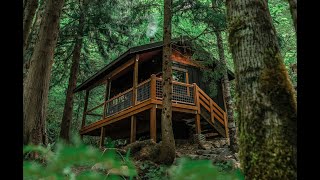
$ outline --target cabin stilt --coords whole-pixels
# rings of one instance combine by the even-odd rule
[[[105,127],[103,127],[105,126],[101,127],[101,131],[100,140],[99,147],[101,147],[99,148],[104,147],[105,133]]]
[[[132,116],[131,117],[131,130],[130,139],[130,143],[132,143],[136,141],[136,116],[134,115]]]
[[[196,128],[196,134],[201,134],[201,130],[200,119],[200,114],[196,114],[195,122],[196,120],[195,124]]]
[[[156,108],[157,107],[153,106],[152,107],[150,110],[150,138],[154,140],[156,143]]]

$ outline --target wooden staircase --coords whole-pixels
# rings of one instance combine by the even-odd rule
[[[196,105],[198,108],[198,113],[201,116],[200,123],[202,118],[203,119],[209,123],[219,134],[226,138],[228,137],[228,128],[227,123],[228,125],[226,112],[217,105],[206,93],[197,86],[196,87],[196,91],[199,93],[196,93]],[[204,132],[203,130],[200,131]]]

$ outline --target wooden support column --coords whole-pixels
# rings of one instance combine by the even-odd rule
[[[193,94],[194,98],[194,103],[197,107],[198,104],[197,103],[197,93],[198,95],[197,87],[196,83],[191,84],[193,85],[194,89],[194,96]]]
[[[200,114],[200,104],[199,95],[198,86],[194,83],[193,82],[194,86],[194,94],[195,104],[197,108],[197,114]]]
[[[195,104],[197,108],[197,113],[195,117],[195,128],[196,134],[201,134],[201,130],[200,117],[200,102],[199,97],[198,86],[194,83],[193,82],[194,88],[194,94]]]
[[[133,101],[133,105],[135,105],[137,100],[137,93],[138,77],[138,69],[139,59],[139,55],[136,55],[136,57],[134,63],[133,79],[133,97],[132,95]]]
[[[152,107],[150,110],[150,138],[154,140],[156,143],[156,108],[157,107],[153,106]]]
[[[196,129],[196,134],[201,134],[201,129],[200,118],[200,114],[196,114],[195,123],[195,129],[196,127],[195,131]]]
[[[138,70],[139,60],[139,56],[137,53],[134,63],[133,80],[133,90],[132,103],[134,107],[137,103],[137,94],[138,76]],[[131,128],[130,139],[130,143],[132,143],[136,141],[136,115],[132,115],[131,118]]]
[[[154,74],[151,75],[150,88],[151,88],[150,91],[150,98],[152,99],[156,99],[156,75]]]
[[[105,133],[105,127],[101,127],[100,143],[99,146],[100,148],[103,147],[104,147]]]
[[[109,80],[108,89],[108,93],[107,100],[111,99],[110,98],[111,92],[111,86],[112,82],[111,84],[112,80],[110,78]]]
[[[86,114],[88,104],[89,90],[86,90],[85,100],[84,107],[83,115],[81,127],[82,128],[85,126]]]
[[[189,84],[189,79],[188,70],[186,73],[186,84]],[[190,88],[191,87],[187,86],[187,95],[190,96]]]
[[[106,116],[106,103],[108,96],[109,92],[108,94],[109,86],[109,78],[108,80],[107,78],[105,91],[104,102],[103,117],[104,120]]]
[[[136,141],[136,116],[134,115],[132,116],[131,117],[131,130],[130,139],[130,143],[132,143]]]

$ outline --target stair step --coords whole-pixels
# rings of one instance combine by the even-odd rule
[[[200,114],[202,117],[212,125],[213,125],[214,128],[224,137],[226,137],[226,132],[223,125],[219,122],[217,121],[211,122],[211,118],[209,112],[207,112],[207,110],[205,108],[201,107]]]
[[[204,134],[206,138],[210,137],[214,137],[220,135],[217,133],[207,133],[205,134]]]

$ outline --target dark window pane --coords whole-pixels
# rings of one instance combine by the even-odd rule
[[[173,69],[172,73],[173,75],[173,81],[176,81],[186,83],[186,74],[185,72]]]

